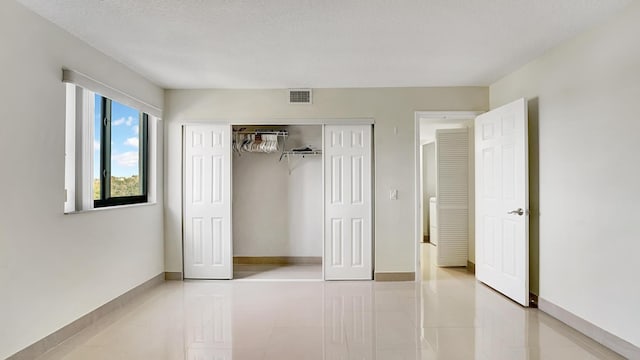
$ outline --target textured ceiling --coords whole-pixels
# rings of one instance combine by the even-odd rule
[[[560,42],[594,25],[629,4],[633,0],[18,0],[24,5],[165,88],[250,88],[442,86],[487,85],[528,62]]]

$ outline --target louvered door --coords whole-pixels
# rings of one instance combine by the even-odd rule
[[[436,192],[437,230],[437,266],[467,266],[468,256],[468,241],[469,237],[468,218],[469,205],[468,196],[468,172],[469,166],[468,129],[446,129],[436,130],[436,144],[437,188]]]

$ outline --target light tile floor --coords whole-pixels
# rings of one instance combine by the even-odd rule
[[[615,354],[550,317],[534,309],[525,309],[475,281],[473,276],[460,269],[436,269],[425,266],[422,282],[350,282],[174,281],[163,284],[44,355],[41,359],[217,359],[375,359],[382,360],[421,359],[476,359],[480,360],[559,359],[622,359]]]
[[[234,265],[234,280],[249,280],[253,281],[258,280],[262,281],[281,280],[292,280],[301,281],[305,280],[312,281],[318,281],[322,280],[322,265],[277,265],[262,264],[258,265]]]

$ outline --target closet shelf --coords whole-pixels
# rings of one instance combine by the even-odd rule
[[[288,157],[292,155],[303,156],[301,157],[307,156],[311,156],[322,155],[322,150],[310,150],[300,151],[286,150],[284,151],[283,151],[280,157],[280,161],[281,160],[285,157],[290,158]]]
[[[288,131],[282,130],[281,131],[275,130],[240,130],[238,131],[232,131],[236,134],[249,135],[275,135],[284,137],[288,136]]]

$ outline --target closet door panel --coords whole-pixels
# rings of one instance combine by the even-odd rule
[[[363,156],[353,156],[351,166],[352,173],[351,180],[351,203],[355,205],[362,205],[364,200],[363,187],[363,182],[364,160]]]
[[[203,279],[230,279],[232,275],[231,228],[231,166],[230,127],[226,125],[188,125],[184,130],[184,269],[184,278]]]
[[[330,261],[331,265],[335,267],[339,267],[344,266],[344,251],[343,240],[344,236],[343,225],[343,219],[337,218],[331,218],[331,257]]]
[[[351,256],[352,254],[351,265],[354,266],[364,266],[364,255],[363,251],[364,241],[363,234],[364,226],[363,228],[364,220],[357,218],[352,219],[351,228],[352,233],[351,236],[352,241]]]
[[[325,280],[364,280],[372,278],[372,232],[371,169],[371,125],[326,125],[324,138],[325,186],[325,258],[324,262]]]
[[[332,204],[342,204],[343,200],[344,175],[343,164],[343,156],[333,156],[331,162],[331,170],[332,174],[330,187],[331,199]]]

